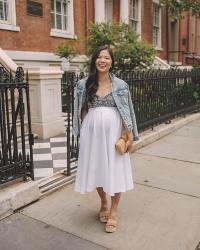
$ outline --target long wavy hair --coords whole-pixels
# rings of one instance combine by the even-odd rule
[[[89,76],[86,82],[86,101],[84,106],[87,110],[88,108],[88,103],[92,103],[94,96],[97,91],[98,87],[98,72],[96,66],[96,61],[99,55],[102,50],[107,50],[111,57],[112,61],[112,65],[110,69],[110,71],[113,69],[114,65],[114,59],[112,50],[107,46],[106,45],[104,46],[99,46],[94,52],[91,58],[90,67]]]

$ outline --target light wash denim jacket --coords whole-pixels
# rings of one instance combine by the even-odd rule
[[[129,131],[133,131],[134,138],[132,139],[135,141],[139,140],[139,138],[136,121],[135,115],[133,107],[130,93],[128,84],[121,79],[117,78],[114,74],[110,74],[110,76],[112,84],[112,94],[118,110],[121,116],[124,123],[128,129]],[[86,95],[86,91],[85,84],[86,86],[87,77],[83,79],[77,82],[77,83],[74,94],[74,108],[73,127],[73,131],[74,135],[78,136],[80,134],[81,120],[81,110],[85,101]]]

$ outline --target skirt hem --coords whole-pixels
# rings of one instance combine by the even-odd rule
[[[134,184],[132,187],[128,188],[125,190],[121,190],[114,192],[110,192],[106,190],[102,187],[104,192],[108,195],[111,196],[113,196],[117,193],[124,193],[126,192],[134,189]],[[73,190],[81,194],[86,194],[92,192],[98,187],[99,187],[101,186],[98,186],[94,187],[91,189],[85,191],[81,191],[76,189]]]

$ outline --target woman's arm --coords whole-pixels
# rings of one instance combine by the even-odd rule
[[[128,101],[130,112],[131,117],[133,125],[133,129],[134,135],[133,140],[135,141],[139,140],[139,136],[137,126],[135,114],[132,102],[130,91],[129,92],[128,97]]]

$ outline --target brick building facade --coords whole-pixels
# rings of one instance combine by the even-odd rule
[[[177,61],[183,64],[199,64],[200,62],[200,19],[194,16],[188,11],[188,12],[183,13],[183,18],[178,21],[173,21],[169,19],[169,25],[168,23],[169,29],[169,46],[168,57],[169,61]]]
[[[133,28],[138,34],[140,38],[151,44],[153,44],[158,52],[158,56],[167,61],[178,61],[184,63],[188,62],[185,56],[200,54],[200,24],[199,19],[192,17],[189,12],[184,14],[185,18],[175,22],[171,20],[165,9],[161,8],[158,0],[64,0],[0,0],[0,47],[5,50],[17,61],[34,58],[41,61],[45,60],[56,64],[59,60],[54,54],[58,45],[70,39],[77,39],[77,54],[84,54],[85,50],[84,45],[84,40],[87,33],[87,23],[94,22],[111,21],[116,22],[123,21],[131,24]]]

